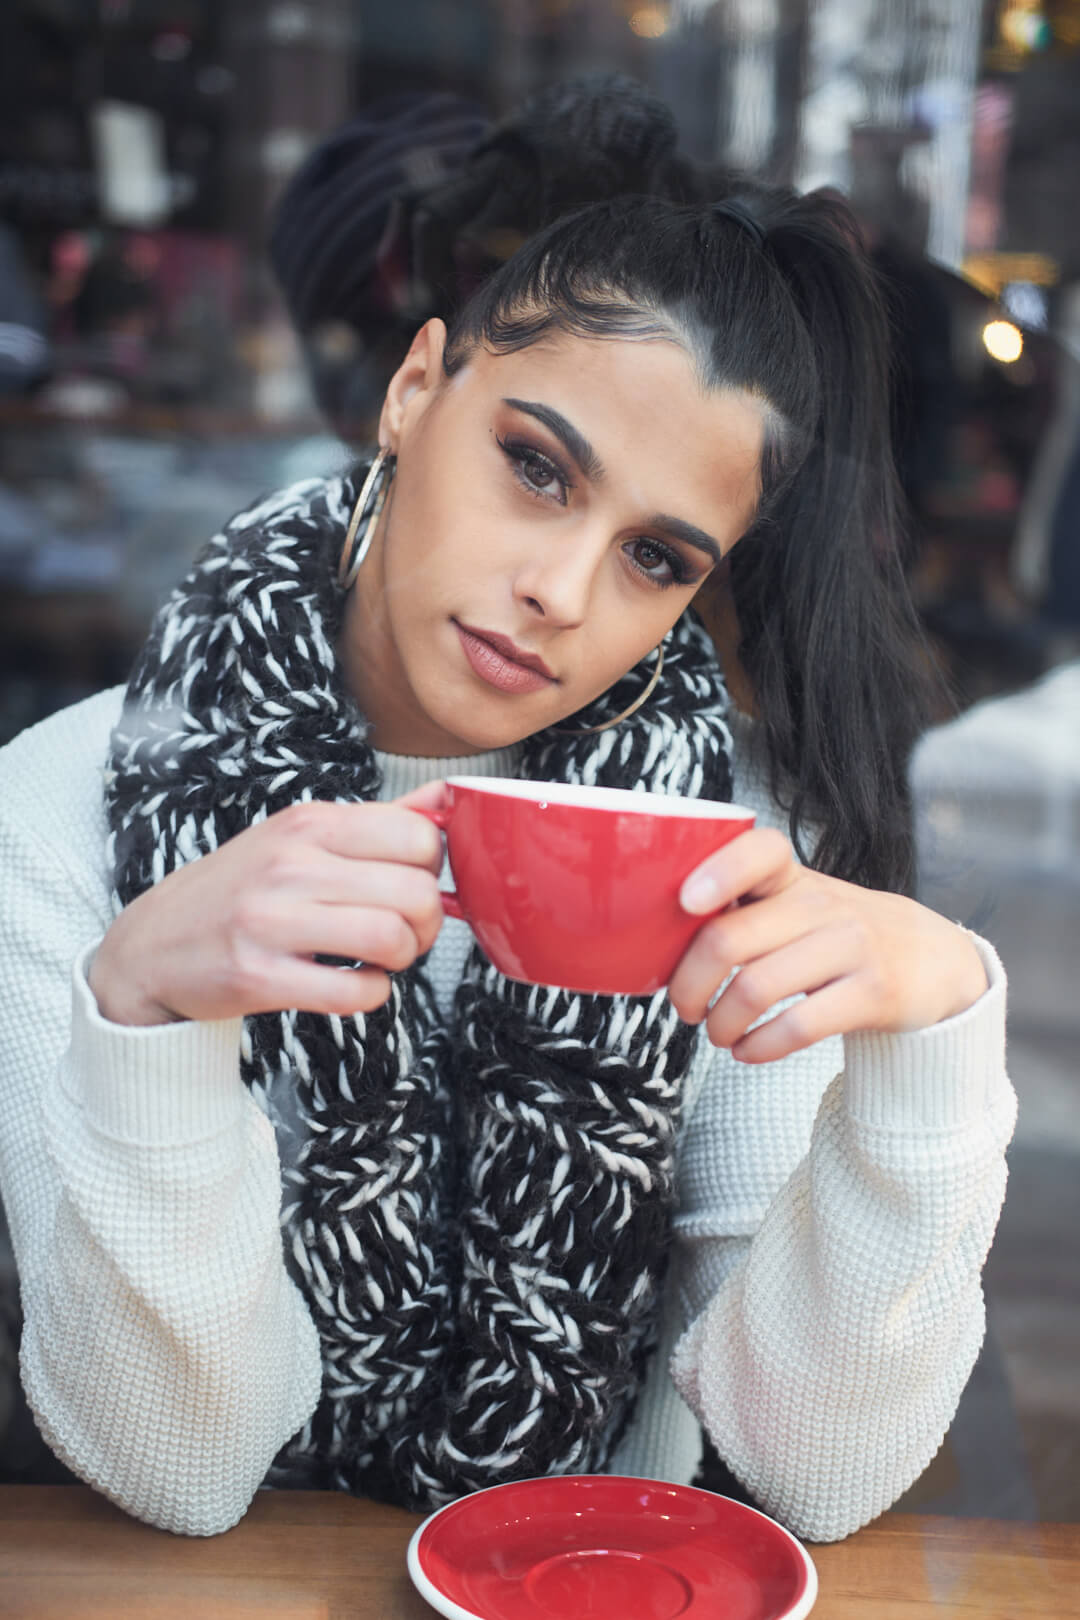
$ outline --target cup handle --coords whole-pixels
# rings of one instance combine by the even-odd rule
[[[445,916],[467,922],[456,892],[451,891],[440,891],[440,898]],[[444,810],[424,808],[419,806],[411,806],[415,811],[425,817],[445,834],[449,823],[449,814]]]

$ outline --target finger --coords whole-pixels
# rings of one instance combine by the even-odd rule
[[[278,958],[257,984],[252,984],[248,996],[251,1013],[296,1009],[309,1012],[347,1016],[357,1012],[369,1012],[384,1004],[390,996],[391,981],[387,973],[378,968],[337,968],[296,958]]]
[[[441,927],[444,915],[435,877],[429,872],[388,862],[350,862],[322,851],[307,851],[292,858],[296,871],[286,874],[278,870],[237,898],[229,911],[227,929],[236,949],[307,955],[321,953],[361,959],[392,970],[404,968],[431,947]]]
[[[441,778],[437,778],[423,784],[408,793],[388,802],[402,808],[437,810],[446,808],[450,800],[445,780]]]
[[[736,973],[707,1014],[706,1024],[709,1040],[713,1045],[733,1048],[752,1026],[780,1002],[794,996],[811,993],[857,970],[858,960],[844,931],[818,931],[759,958]]]
[[[420,951],[431,949],[444,917],[436,877],[428,870],[389,861],[349,861],[321,850],[311,851],[296,882],[283,887],[280,901],[286,926],[297,895],[306,904],[348,910],[377,907],[400,914],[410,926],[420,942]],[[251,902],[253,910],[275,908],[275,898],[264,886]],[[279,935],[281,947],[288,948],[288,940]]]
[[[449,806],[450,800],[446,782],[441,779],[434,779],[391,802],[398,808],[409,810],[419,819],[422,811],[445,811]],[[437,875],[442,865],[445,853],[440,829],[432,822],[438,834],[436,861],[430,861],[425,864]]]
[[[316,844],[280,841],[270,856],[260,863],[255,883],[249,880],[239,887],[226,917],[234,933],[262,946],[286,952],[297,949],[330,951],[331,947],[311,941],[313,907],[340,908],[346,911],[377,906],[402,915],[416,935],[420,952],[430,949],[442,925],[443,913],[436,878],[430,870],[386,860],[349,860]],[[358,951],[340,953],[358,955]]]
[[[710,856],[685,879],[680,891],[680,903],[685,911],[695,915],[705,915],[741,899],[762,897],[777,892],[794,880],[800,869],[789,841],[776,829],[762,828],[746,831]]]
[[[798,869],[799,880],[774,894],[744,906],[732,905],[702,924],[669,982],[669,997],[682,1018],[688,1022],[699,1022],[716,991],[733,972],[826,926],[834,912],[835,900],[829,889],[821,887],[817,876]]]
[[[806,997],[738,1040],[732,1048],[732,1054],[738,1061],[755,1064],[776,1061],[834,1035],[847,1033],[874,1026],[867,1020],[867,1002],[856,975],[837,980]]]
[[[392,861],[426,867],[436,874],[442,865],[442,840],[438,829],[423,816],[393,803],[342,804],[326,801],[312,801],[291,806],[275,815],[265,824],[278,847],[286,851],[292,843],[321,847],[347,859]]]
[[[304,908],[289,921],[287,944],[281,946],[292,954],[338,956],[390,971],[400,971],[410,966],[423,951],[417,932],[397,910],[373,906],[358,907],[318,905]]]

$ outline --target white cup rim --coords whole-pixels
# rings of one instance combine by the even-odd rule
[[[721,821],[754,819],[754,813],[746,807],[710,800],[699,800],[635,790],[574,784],[452,774],[445,779],[448,785],[501,797],[515,798],[539,805],[555,804],[620,813],[645,814]]]

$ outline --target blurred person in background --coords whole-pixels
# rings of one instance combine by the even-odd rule
[[[268,253],[291,317],[303,340],[318,403],[346,440],[371,429],[387,385],[421,323],[430,317],[451,320],[474,290],[540,228],[579,206],[620,194],[692,196],[695,186],[688,166],[675,152],[674,131],[667,123],[642,124],[616,90],[593,112],[605,138],[581,143],[580,107],[572,88],[559,84],[541,91],[520,110],[497,122],[475,103],[448,92],[387,96],[320,144],[294,175],[275,208]],[[735,178],[711,174],[706,182],[721,193]]]

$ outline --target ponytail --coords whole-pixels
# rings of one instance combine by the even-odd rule
[[[730,584],[740,629],[740,658],[753,690],[768,756],[773,794],[788,809],[793,843],[818,870],[875,887],[910,892],[914,884],[914,841],[907,775],[910,751],[929,714],[928,660],[920,657],[921,636],[902,570],[901,505],[890,443],[888,333],[883,306],[852,215],[839,198],[821,193],[804,198],[763,192],[742,204],[765,232],[765,249],[790,289],[815,349],[819,418],[798,474],[781,485],[753,528],[730,553]]]

